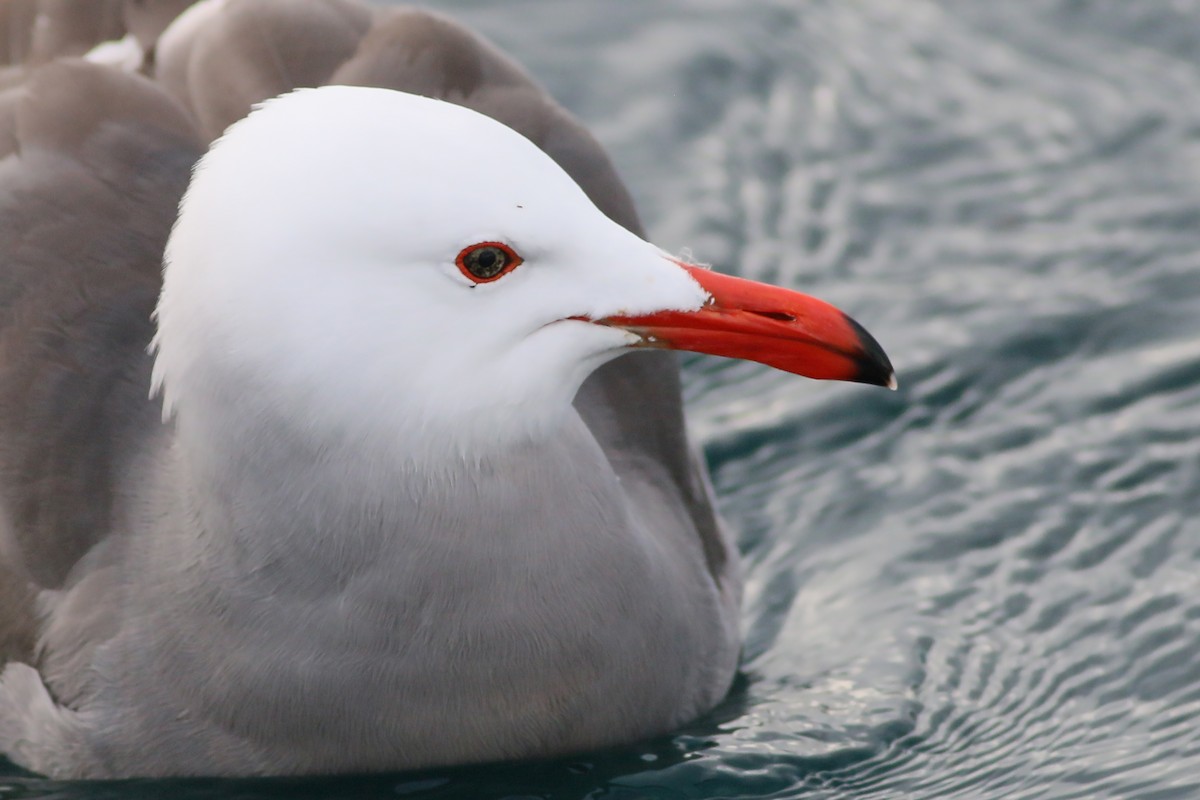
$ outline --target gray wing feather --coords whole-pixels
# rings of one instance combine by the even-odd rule
[[[0,139],[11,144],[0,162],[0,584],[0,661],[29,654],[33,594],[67,584],[78,561],[109,533],[115,475],[140,436],[158,421],[147,395],[149,362],[145,350],[152,334],[150,318],[159,287],[161,256],[178,201],[199,148],[185,112],[149,81],[80,62],[63,61],[38,69],[6,102]]]

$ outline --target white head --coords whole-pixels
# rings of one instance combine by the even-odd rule
[[[700,307],[708,297],[698,284],[659,250],[607,219],[553,161],[518,133],[484,116],[448,103],[381,89],[329,87],[277,97],[231,128],[198,165],[167,249],[164,285],[157,312],[155,383],[163,388],[168,412],[187,415],[190,403],[217,402],[235,381],[243,392],[269,397],[288,417],[362,436],[399,435],[412,447],[416,437],[465,453],[558,426],[581,382],[593,369],[639,338],[623,329],[570,319]],[[499,279],[476,283],[457,263],[461,253],[484,243],[503,243],[524,261]]]
[[[523,136],[489,118],[448,103],[382,89],[329,87],[298,91],[270,101],[230,129],[199,163],[166,251],[164,286],[157,311],[155,385],[164,391],[166,408],[183,422],[194,409],[230,403],[277,415],[313,437],[336,434],[360,441],[396,441],[395,450],[417,458],[456,458],[551,433],[561,424],[579,385],[592,370],[630,345],[646,343],[656,322],[679,334],[679,318],[713,308],[715,290],[701,272],[676,261],[606,218],[562,169]],[[500,244],[523,262],[494,280],[479,282],[459,262],[475,247]],[[667,342],[675,346],[768,360],[727,345],[728,331],[707,331],[694,342]],[[792,313],[747,311],[759,340],[764,319],[777,327]]]

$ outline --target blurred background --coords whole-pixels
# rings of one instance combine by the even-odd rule
[[[747,576],[745,672],[725,705],[681,734],[642,745],[560,761],[351,780],[61,784],[0,772],[0,797],[479,797],[1128,798],[1200,798],[1200,392],[1200,3],[1195,0],[855,0],[570,0],[444,0],[431,4],[501,44],[599,137],[629,185],[654,241],[727,271],[812,292],[845,309],[877,335],[898,367],[900,392],[807,382],[751,364],[692,357],[683,363],[691,423],[711,465],[722,512],[739,537]]]

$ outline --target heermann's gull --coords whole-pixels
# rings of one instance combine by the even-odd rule
[[[186,111],[151,81],[76,61],[47,65],[0,105],[0,664],[0,751],[30,769],[57,776],[333,773],[536,756],[607,745],[669,730],[716,704],[730,684],[739,651],[737,557],[712,511],[704,467],[687,452],[675,366],[661,353],[612,358],[628,346],[677,346],[760,360],[813,376],[889,383],[888,360],[863,330],[820,301],[684,266],[639,238],[627,197],[595,143],[502,57],[447,21],[410,11],[372,22],[339,70],[485,107],[530,138],[458,106],[383,89],[337,87],[289,93],[236,125],[201,161],[158,271],[177,203],[202,144]],[[566,172],[529,142],[544,142]]]

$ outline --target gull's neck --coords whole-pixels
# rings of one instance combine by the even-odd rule
[[[555,425],[532,429],[464,457],[457,442],[440,451],[421,427],[383,431],[377,437],[363,437],[360,424],[315,425],[277,411],[281,406],[258,396],[177,409],[176,452],[185,486],[206,533],[272,560],[284,555],[302,569],[315,562],[338,573],[371,566],[386,550],[410,560],[414,553],[492,553],[492,545],[518,549],[573,547],[594,528],[605,536],[630,532],[619,482],[597,442],[573,408],[568,406]]]

